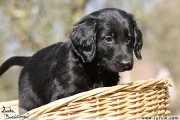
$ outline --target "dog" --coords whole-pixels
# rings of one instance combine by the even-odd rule
[[[60,42],[43,49],[39,51],[32,56],[28,57],[22,56],[16,56],[9,59],[0,67],[0,76],[9,68],[14,65],[18,65],[24,67],[21,73],[19,80],[19,107],[28,111],[43,105],[61,98],[67,97],[75,94],[93,89],[99,87],[107,87],[117,85],[119,81],[119,77],[118,72],[122,72],[130,70],[133,68],[133,51],[137,59],[142,59],[141,54],[142,44],[143,46],[142,34],[136,23],[136,22],[132,14],[130,14],[122,10],[114,8],[105,8],[87,15],[74,25],[69,37],[70,40],[66,42]]]

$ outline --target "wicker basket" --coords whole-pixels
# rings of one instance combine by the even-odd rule
[[[73,96],[61,99],[40,107],[32,110],[28,112],[28,119],[33,119],[37,118],[43,120],[53,120],[51,119],[60,120],[80,120],[84,119],[89,120],[100,119],[107,120],[111,119],[115,120],[128,119],[133,119],[141,117],[158,116],[166,116],[170,114],[169,105],[168,85],[170,86],[169,80],[164,78],[165,79],[156,80],[136,81],[132,83],[128,84],[119,85],[111,87],[98,88],[93,90],[77,94]],[[12,107],[16,109],[18,105],[18,101],[12,101],[0,103],[0,106],[6,106]]]

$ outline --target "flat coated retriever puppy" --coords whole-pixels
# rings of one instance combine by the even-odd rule
[[[132,15],[122,10],[114,8],[106,8],[92,13],[84,17],[78,22],[74,25],[69,37],[70,41],[64,42],[60,42],[56,44],[50,46],[39,51],[31,57],[20,57],[16,56],[9,59],[1,66],[0,71],[0,76],[10,67],[14,65],[24,66],[19,79],[19,107],[24,109],[28,111],[35,108],[56,100],[62,98],[70,96],[81,92],[90,90],[94,88],[106,86],[112,86],[116,85],[119,81],[119,77],[118,72],[122,72],[124,71],[131,70],[133,66],[133,50],[137,59],[141,59],[141,49],[143,44],[141,31],[139,29]]]

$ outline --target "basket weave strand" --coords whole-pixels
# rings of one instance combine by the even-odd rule
[[[99,88],[89,91],[77,94],[73,96],[61,99],[40,107],[32,110],[28,112],[30,116],[27,118],[30,119],[36,118],[44,120],[46,119],[69,120],[93,119],[91,120],[98,119],[107,120],[108,118],[113,120],[128,119],[135,119],[144,116],[144,117],[155,116],[166,116],[170,114],[169,105],[168,85],[170,86],[169,80],[164,78],[165,79],[156,80],[136,81],[132,83],[128,84],[119,85],[111,87],[107,87]],[[12,101],[0,103],[0,106],[6,106],[17,107],[19,101]]]

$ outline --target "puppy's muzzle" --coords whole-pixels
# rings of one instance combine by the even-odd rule
[[[122,71],[131,70],[133,66],[133,62],[131,61],[124,60],[120,63],[121,69]]]

